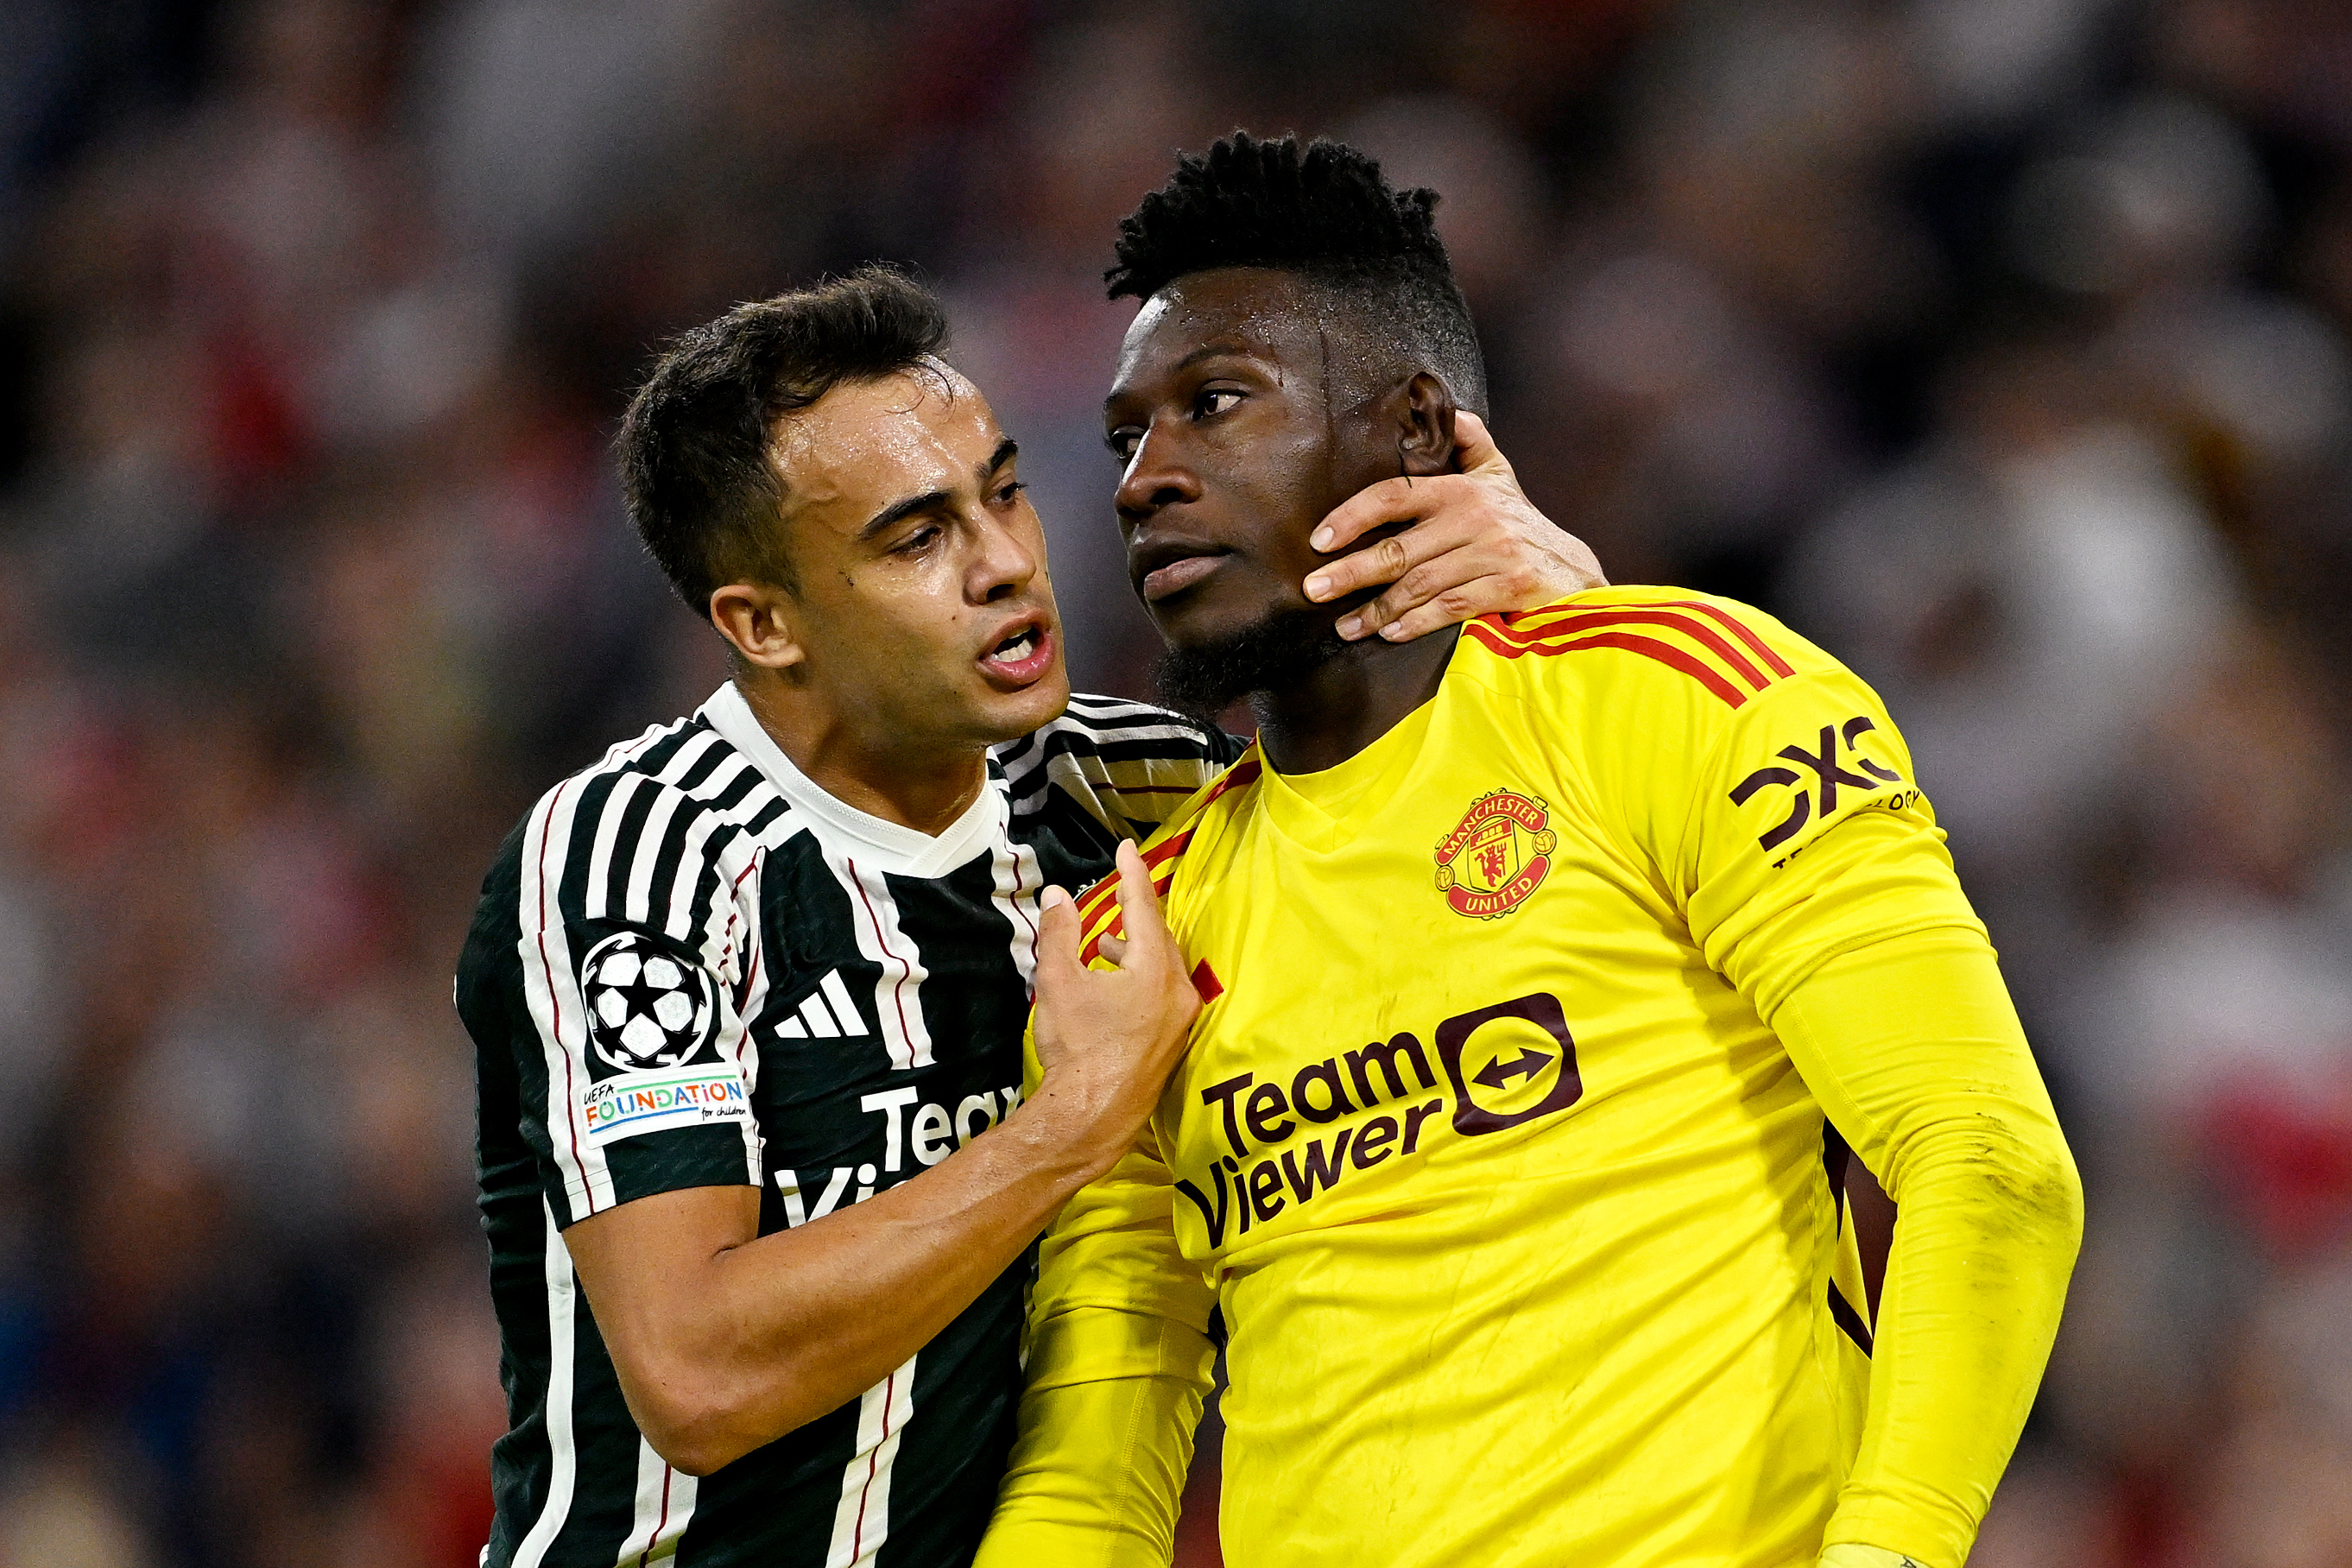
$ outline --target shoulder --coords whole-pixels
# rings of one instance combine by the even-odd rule
[[[1724,795],[1724,769],[1741,776],[1784,746],[1814,737],[1823,723],[1856,734],[1874,730],[1900,744],[1877,697],[1838,660],[1762,610],[1734,600],[1675,588],[1628,587],[1595,591],[1541,610],[1479,619],[1465,626],[1465,676],[1492,694],[1497,724],[1555,758],[1610,810],[1659,822],[1684,820],[1699,801]]]
[[[1150,871],[1155,893],[1168,905],[1171,921],[1181,919],[1180,906],[1190,900],[1191,884],[1180,887],[1178,879],[1198,849],[1214,857],[1210,847],[1254,802],[1265,765],[1255,743],[1248,743],[1240,759],[1187,800],[1139,846],[1144,863]],[[1093,961],[1103,937],[1120,934],[1116,872],[1087,889],[1077,900],[1081,926],[1081,962]]]
[[[652,728],[610,748],[599,761],[552,785],[531,808],[512,843],[514,890],[524,906],[524,921],[587,915],[658,925],[686,921],[689,905],[709,902],[708,880],[722,869],[748,869],[759,848],[786,828],[792,805],[753,763],[699,714]]]
[[[1588,700],[1633,700],[1736,712],[1778,685],[1809,674],[1842,670],[1836,660],[1760,609],[1733,600],[1672,587],[1629,586],[1597,589],[1537,610],[1478,617],[1464,626],[1474,674],[1493,685],[1540,689],[1571,689]]]
[[[1003,772],[1016,800],[1043,787],[1050,762],[1064,757],[1092,773],[1118,764],[1175,761],[1191,763],[1212,759],[1219,767],[1237,754],[1242,743],[1210,724],[1175,711],[1137,700],[1074,693],[1066,713],[1028,734],[994,748],[991,754]]]
[[[992,752],[992,763],[1003,777],[1012,811],[1017,819],[1045,810],[1053,792],[1066,796],[1113,837],[1143,837],[1166,819],[1169,813],[1237,756],[1244,743],[1196,719],[1136,700],[1078,694],[1060,718]]]

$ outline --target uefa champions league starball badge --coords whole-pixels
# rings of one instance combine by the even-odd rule
[[[676,1066],[690,1061],[709,1041],[716,1012],[712,980],[705,970],[686,962],[637,931],[621,931],[595,944],[581,965],[581,989],[588,1008],[590,1040],[594,1052],[607,1065],[622,1072]]]

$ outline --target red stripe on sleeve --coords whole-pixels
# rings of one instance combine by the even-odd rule
[[[1717,606],[1700,602],[1667,601],[1672,606],[1699,611],[1728,628],[1759,656],[1777,675],[1785,677],[1794,674],[1792,668],[1759,637],[1742,622]]]
[[[1769,686],[1770,679],[1752,664],[1717,633],[1694,619],[1669,610],[1643,607],[1631,607],[1575,616],[1547,628],[1547,635],[1555,636],[1580,634],[1590,628],[1613,625],[1654,624],[1685,633],[1721,658],[1759,692]]]
[[[1743,706],[1747,696],[1724,675],[1686,651],[1653,638],[1620,632],[1597,633],[1570,641],[1533,641],[1518,647],[1491,635],[1476,622],[1465,623],[1465,630],[1490,650],[1505,658],[1516,658],[1530,654],[1545,658],[1585,649],[1605,647],[1637,653],[1691,676],[1732,708]]]

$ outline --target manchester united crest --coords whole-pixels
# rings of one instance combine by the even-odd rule
[[[1529,896],[1547,876],[1558,837],[1548,826],[1548,812],[1543,801],[1507,790],[1496,790],[1476,799],[1456,827],[1437,845],[1435,882],[1450,908],[1461,915],[1494,920],[1508,913]]]

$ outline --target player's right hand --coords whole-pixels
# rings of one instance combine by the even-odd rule
[[[1381,480],[1342,503],[1318,524],[1309,542],[1318,552],[1346,552],[1308,575],[1302,587],[1308,600],[1323,604],[1385,583],[1385,591],[1336,622],[1343,640],[1372,636],[1401,643],[1494,611],[1532,610],[1608,583],[1591,548],[1551,521],[1528,499],[1481,419],[1465,409],[1454,415],[1459,472]],[[1349,549],[1367,534],[1402,521],[1412,525],[1362,549]]]
[[[1043,1078],[1029,1103],[1040,1112],[1066,1121],[1068,1132],[1104,1171],[1131,1145],[1184,1051],[1200,1001],[1154,892],[1150,871],[1133,844],[1121,842],[1116,861],[1125,950],[1106,946],[1117,967],[1089,970],[1079,959],[1081,923],[1076,905],[1063,889],[1049,889],[1043,899],[1035,980],[1034,1037]]]

